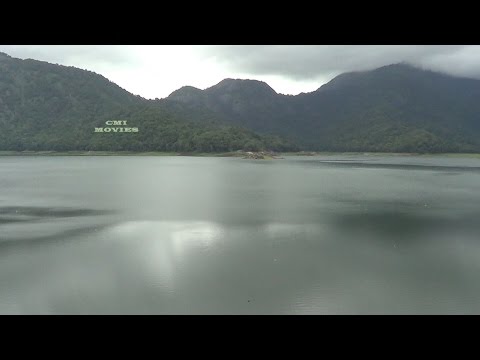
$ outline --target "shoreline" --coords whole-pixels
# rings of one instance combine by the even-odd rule
[[[177,156],[200,157],[234,157],[241,158],[245,157],[246,152],[207,153],[189,153],[167,152],[141,152],[119,151],[67,151],[63,152],[51,151],[0,151],[0,157],[9,156],[143,156]],[[304,157],[333,156],[394,156],[415,156],[434,157],[438,156],[480,158],[480,154],[476,153],[415,153],[398,153],[364,152],[286,152],[284,153],[278,153],[278,156],[287,157],[299,156]]]

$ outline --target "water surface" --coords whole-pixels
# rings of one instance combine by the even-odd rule
[[[480,313],[480,159],[416,156],[332,156],[290,157],[284,160],[260,161],[232,158],[153,157],[0,157],[0,313],[7,314],[441,314]]]

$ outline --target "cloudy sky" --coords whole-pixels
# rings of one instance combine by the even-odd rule
[[[203,89],[214,85],[225,78],[255,79],[265,81],[279,93],[290,94],[313,91],[340,73],[350,71],[367,70],[394,63],[407,62],[425,68],[448,73],[454,75],[480,78],[480,46],[458,45],[217,45],[213,46],[203,45],[8,45],[0,45],[0,51],[19,58],[30,58],[87,69],[101,74],[132,93],[148,98],[163,98],[184,85],[188,85]]]

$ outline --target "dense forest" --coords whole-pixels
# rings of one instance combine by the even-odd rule
[[[223,120],[221,116],[204,107],[173,102],[165,100],[150,101],[131,94],[102,76],[89,71],[32,60],[21,60],[12,58],[5,54],[0,54],[0,150],[31,151],[49,150],[58,151],[84,150],[121,151],[213,152],[221,152],[241,150],[250,150],[295,151],[299,147],[274,135],[259,135],[250,130],[229,123]],[[108,120],[122,120],[139,129],[138,133],[94,133],[96,127],[105,127]]]
[[[480,81],[453,77],[401,64],[387,66],[371,71],[342,74],[313,92],[294,96],[279,95],[267,84],[259,81],[226,79],[211,88],[202,90],[187,86],[172,93],[167,99],[147,100],[132,94],[100,75],[90,71],[33,60],[22,60],[0,53],[0,150],[32,151],[47,150],[61,151],[80,150],[198,152],[221,152],[241,150],[271,150],[281,152],[303,150],[329,151],[428,152],[480,152]],[[138,128],[138,133],[95,133],[95,128],[105,127],[106,121],[128,121],[128,126]]]
[[[255,80],[241,80],[227,79],[206,90],[184,87],[172,93],[168,98],[181,103],[203,105],[221,114],[233,124],[247,127],[260,133],[275,134],[288,138],[308,150],[341,151],[422,152],[480,152],[480,80],[458,78],[420,69],[404,64],[396,64],[370,71],[342,74],[313,92],[294,96],[278,94],[266,84]]]

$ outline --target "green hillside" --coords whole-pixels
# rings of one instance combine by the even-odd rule
[[[335,151],[423,152],[480,152],[480,91],[480,80],[457,78],[429,71],[425,71],[405,64],[397,64],[366,72],[350,73],[341,75],[312,93],[289,96],[277,94],[263,82],[240,80],[226,80],[204,91],[185,88],[173,93],[168,99],[179,102],[201,104],[222,115],[232,123],[263,133],[284,136],[310,150]]]
[[[295,146],[275,136],[260,136],[251,131],[229,124],[219,115],[204,107],[173,102],[167,100],[151,101],[133,95],[102,76],[89,71],[32,60],[23,60],[12,58],[5,54],[0,53],[0,150],[29,151],[51,150],[60,151],[85,150],[118,151],[147,151],[212,152],[265,149],[278,151],[295,150]],[[127,121],[128,127],[138,127],[138,133],[95,133],[95,128],[107,127],[106,121]]]

